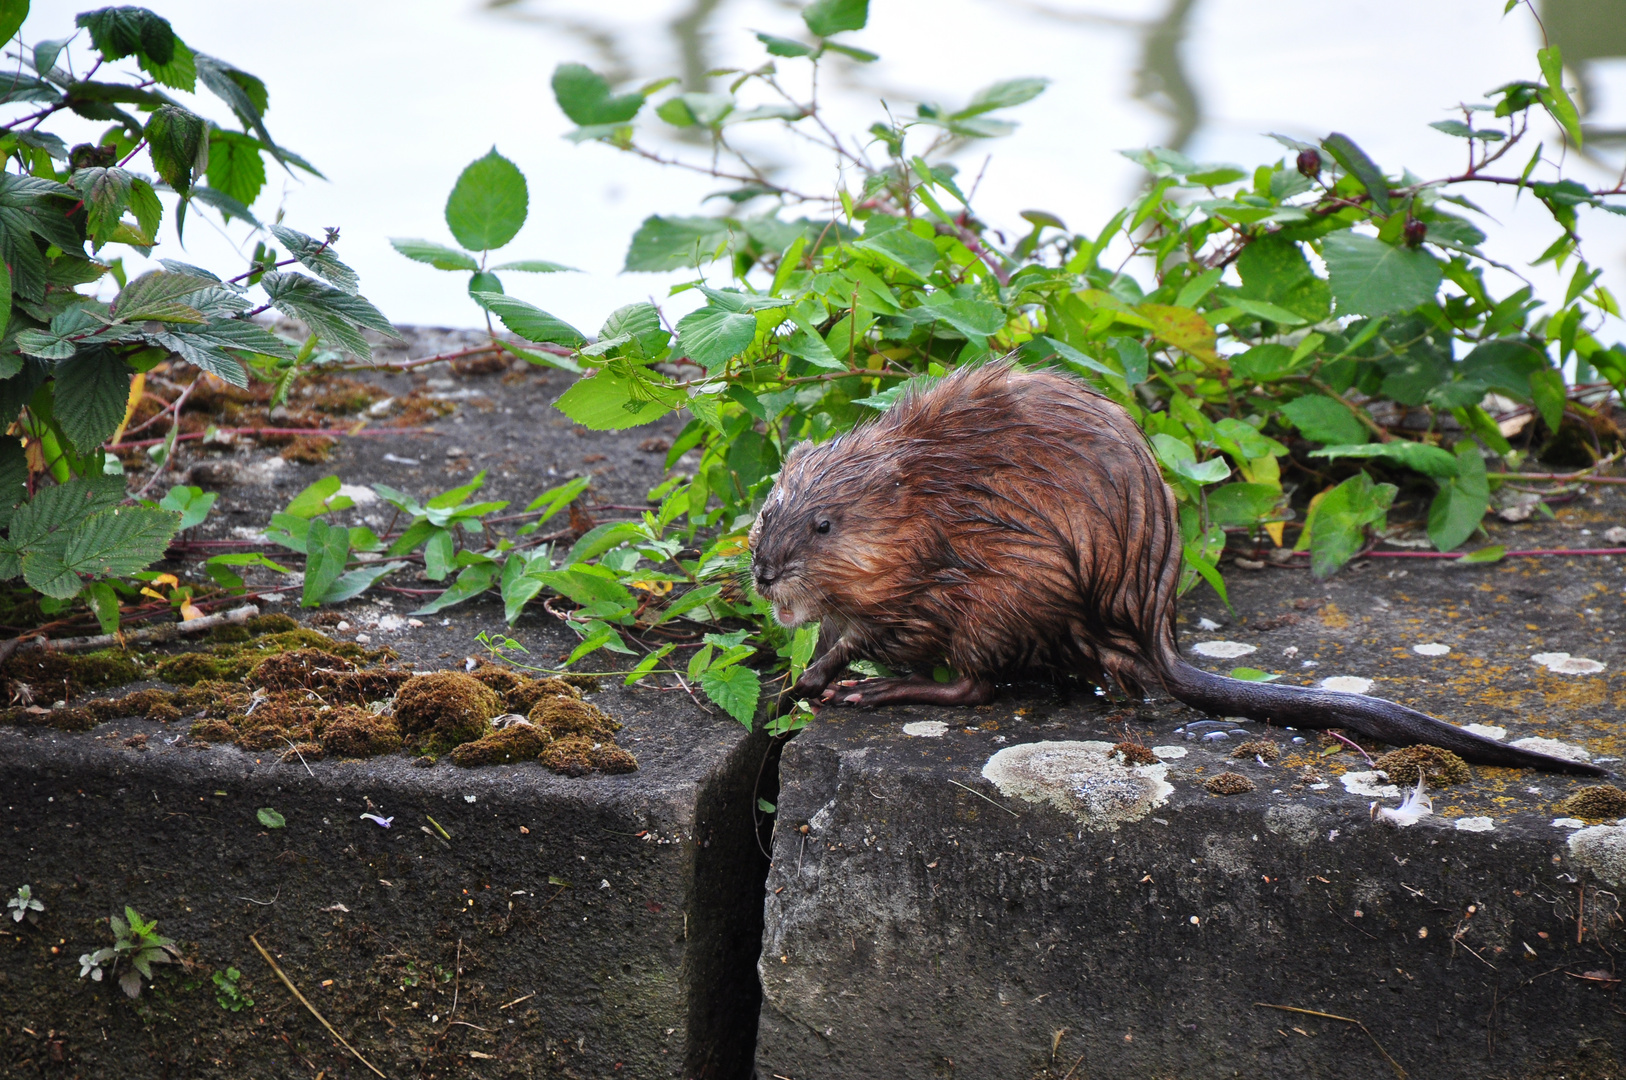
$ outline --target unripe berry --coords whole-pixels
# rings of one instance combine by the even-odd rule
[[[1408,246],[1415,247],[1423,241],[1427,233],[1427,224],[1414,218],[1407,221],[1404,227],[1404,237]]]
[[[1319,175],[1322,166],[1321,157],[1319,151],[1312,149],[1305,149],[1298,154],[1296,164],[1298,171],[1306,177],[1313,178]]]

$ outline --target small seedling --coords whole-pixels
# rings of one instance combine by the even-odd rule
[[[16,896],[8,901],[6,905],[14,922],[22,922],[26,917],[31,924],[38,922],[38,913],[45,910],[43,903],[32,897],[30,885],[25,884],[18,889]]]
[[[173,963],[181,958],[173,940],[156,934],[156,921],[147,921],[131,907],[125,906],[125,919],[110,915],[109,924],[115,936],[115,946],[80,955],[81,978],[90,975],[93,981],[102,981],[104,972],[111,973],[122,963],[128,962],[129,968],[119,979],[119,984],[128,997],[134,998],[139,995],[143,976],[150,982],[153,978],[151,965]]]
[[[238,969],[230,966],[223,971],[215,971],[211,977],[216,989],[216,1000],[223,1009],[234,1013],[253,1006],[254,1001],[241,990],[238,984],[241,974]]]
[[[286,823],[284,816],[273,808],[262,808],[257,811],[257,820],[265,827],[271,829],[283,828]]]

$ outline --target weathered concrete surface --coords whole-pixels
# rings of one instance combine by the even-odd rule
[[[724,715],[703,713],[684,693],[610,688],[589,698],[625,724],[617,739],[641,764],[630,776],[565,778],[535,765],[419,768],[405,755],[310,765],[186,740],[187,723],[114,722],[82,735],[0,726],[0,892],[28,883],[47,908],[38,925],[0,924],[0,1077],[371,1077],[283,988],[247,940],[254,933],[331,1023],[387,1076],[745,1078],[751,1069],[764,860],[754,831],[754,792],[767,746]],[[427,435],[403,433],[344,440],[326,465],[293,465],[250,443],[220,451],[189,444],[174,477],[193,467],[221,497],[213,516],[188,538],[227,538],[263,525],[300,487],[329,474],[356,486],[381,481],[423,498],[489,470],[481,497],[525,501],[576,472],[595,472],[594,503],[636,504],[659,477],[664,448],[639,451],[675,425],[599,435],[576,429],[549,404],[570,381],[562,372],[506,371],[457,378],[442,369],[378,378],[392,394],[428,386],[459,406]],[[375,590],[337,610],[347,622],[324,633],[393,647],[418,670],[462,667],[481,629],[511,633],[538,663],[552,663],[576,641],[537,605],[510,629],[496,601],[471,601],[407,629],[400,620],[438,586],[403,573],[390,582],[423,594]],[[158,924],[198,969],[165,974],[134,1003],[109,984],[78,979],[78,955],[112,943],[106,920],[128,904]],[[253,1007],[232,1013],[219,1006],[209,974],[236,966]],[[298,586],[258,570],[249,584],[283,592],[278,610],[297,614]],[[412,356],[459,344],[456,334],[414,333]],[[342,514],[343,525],[388,524],[376,502]],[[202,550],[168,566],[200,580]],[[255,818],[263,806],[285,815],[286,828],[267,830]],[[394,820],[388,831],[359,816],[366,811]],[[449,844],[431,835],[431,816],[452,836]],[[608,507],[600,518],[634,516]]]
[[[1622,946],[1616,887],[1626,884],[1626,829],[1609,825],[1577,834],[1553,807],[1583,780],[1477,766],[1470,784],[1435,792],[1435,815],[1404,831],[1371,820],[1373,796],[1346,789],[1341,776],[1369,768],[1351,751],[1323,757],[1316,733],[1268,732],[1285,754],[1273,767],[1226,757],[1238,739],[1188,741],[1174,730],[1199,715],[1170,703],[1121,709],[1083,689],[1028,687],[980,709],[827,710],[785,749],[761,963],[764,1003],[757,1055],[760,1075],[806,1080],[910,1076],[1051,1077],[1183,1076],[1284,1075],[1363,1078],[1394,1075],[1372,1039],[1351,1023],[1263,1006],[1285,1006],[1354,1019],[1413,1077],[1611,1076],[1623,1042],[1611,958]],[[1334,675],[1376,679],[1373,690],[1458,722],[1507,727],[1507,738],[1550,737],[1618,761],[1626,677],[1615,645],[1626,579],[1619,559],[1516,560],[1480,569],[1376,558],[1324,584],[1290,569],[1231,573],[1235,617],[1212,598],[1187,604],[1181,644],[1220,638],[1258,647],[1244,659],[1194,660],[1220,672],[1246,663],[1303,683]],[[1120,741],[1127,736],[1164,755],[1144,773],[1166,774],[1167,800],[1114,822],[1002,791],[983,772],[997,751],[1036,742]],[[1576,506],[1545,527],[1496,528],[1494,539],[1518,547],[1591,546],[1626,516],[1614,500]],[[1107,760],[1097,742],[1087,777],[1064,777],[1048,794],[1082,788],[1098,808],[1158,797],[1163,788]],[[1563,651],[1605,663],[1603,673],[1559,676],[1529,657]],[[1229,798],[1208,793],[1205,781],[1231,769],[1253,779],[1258,790]],[[1448,644],[1446,655],[1417,655],[1415,644]],[[1202,616],[1228,625],[1199,632]],[[1225,723],[1202,732],[1261,728]]]

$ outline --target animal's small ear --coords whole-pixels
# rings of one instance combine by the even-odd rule
[[[812,445],[810,441],[805,440],[796,443],[786,455],[783,461],[781,471],[793,465]]]

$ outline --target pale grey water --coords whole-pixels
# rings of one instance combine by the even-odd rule
[[[470,325],[479,314],[463,293],[463,278],[406,261],[387,245],[391,235],[450,240],[440,212],[460,168],[494,144],[526,171],[532,189],[532,218],[502,256],[545,258],[580,267],[585,274],[506,277],[507,289],[592,331],[607,312],[630,300],[663,296],[673,276],[618,273],[627,240],[644,215],[700,213],[702,197],[727,185],[655,166],[597,145],[573,146],[547,83],[556,63],[579,60],[618,79],[678,75],[688,88],[703,88],[711,67],[757,65],[764,57],[750,30],[802,36],[798,5],[767,0],[500,0],[492,4],[418,0],[286,0],[273,6],[228,0],[155,0],[187,42],[262,76],[271,88],[271,132],[326,171],[329,183],[275,177],[254,209],[307,231],[342,226],[341,254],[361,273],[364,292],[400,323]],[[1273,0],[874,0],[869,28],[847,38],[883,56],[876,66],[834,60],[821,90],[836,130],[856,133],[880,116],[879,98],[906,113],[921,99],[954,105],[988,82],[1020,75],[1048,75],[1054,82],[1044,97],[1009,114],[1022,125],[1013,137],[971,144],[956,160],[972,176],[989,160],[974,205],[994,225],[1026,231],[1018,211],[1042,207],[1090,235],[1134,192],[1140,173],[1116,151],[1151,145],[1177,146],[1195,158],[1252,165],[1281,155],[1264,131],[1308,138],[1343,130],[1391,172],[1404,165],[1425,177],[1459,169],[1462,144],[1425,126],[1501,82],[1533,76],[1540,31],[1523,8],[1503,18],[1500,0],[1381,0],[1339,6]],[[1593,134],[1584,160],[1571,155],[1569,173],[1588,183],[1615,183],[1626,146],[1626,0],[1548,0],[1539,6],[1549,33],[1564,49]],[[1492,253],[1521,268],[1556,235],[1539,206],[1487,191],[1473,196],[1503,224],[1489,226]],[[806,145],[754,131],[747,144],[799,186],[824,195],[834,190],[838,173]],[[1626,219],[1593,212],[1582,223],[1590,257],[1626,295]],[[225,265],[247,234],[239,224],[225,237],[203,226],[188,227],[188,257]],[[29,41],[65,33],[81,4],[37,0],[24,34]],[[705,148],[658,135],[651,146],[702,161]],[[779,61],[791,86],[804,65]],[[219,103],[204,96],[198,107],[224,119]],[[1556,148],[1558,134],[1543,123],[1542,138]]]

